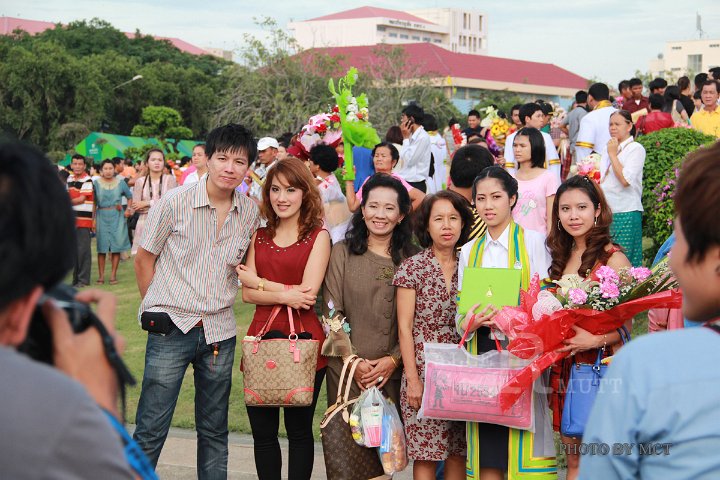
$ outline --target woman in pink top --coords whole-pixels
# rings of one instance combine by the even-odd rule
[[[392,143],[386,142],[382,142],[374,147],[372,151],[373,164],[376,173],[382,173],[390,175],[399,180],[408,191],[412,204],[412,210],[415,210],[420,204],[426,195],[423,192],[413,187],[401,177],[392,171],[399,159],[399,152]],[[350,180],[346,181],[346,196],[349,210],[355,213],[360,207],[362,196],[362,190],[367,178],[356,194],[354,190],[354,183]]]
[[[520,130],[516,135],[513,141],[513,150],[518,168],[515,176],[518,182],[518,200],[513,212],[513,220],[524,228],[540,232],[546,236],[551,228],[551,217],[547,212],[551,212],[555,194],[560,184],[558,177],[545,168],[545,147],[544,140],[540,131],[534,128],[527,127]]]

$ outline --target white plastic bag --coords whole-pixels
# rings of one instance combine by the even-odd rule
[[[383,409],[387,402],[380,391],[377,387],[371,387],[363,392],[353,408],[350,418],[351,431],[354,439],[358,445],[369,447],[380,447],[382,438],[382,431]]]
[[[406,440],[403,426],[396,407],[391,401],[386,400],[384,403],[382,425],[382,441],[378,451],[385,474],[392,475],[403,470],[407,467],[408,461],[406,447]]]

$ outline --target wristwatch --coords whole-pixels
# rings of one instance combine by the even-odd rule
[[[264,291],[265,279],[261,277],[258,283],[257,290],[260,291]]]

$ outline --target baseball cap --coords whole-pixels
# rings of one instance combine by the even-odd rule
[[[278,149],[279,145],[278,141],[274,138],[270,137],[264,137],[258,140],[257,147],[257,151],[261,151],[265,150],[270,147]]]

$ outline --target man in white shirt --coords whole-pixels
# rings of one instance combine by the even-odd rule
[[[536,103],[528,103],[521,106],[519,113],[521,121],[524,127],[531,127],[539,130],[545,125],[544,114],[540,105]],[[540,132],[543,136],[546,152],[546,168],[556,174],[559,179],[561,176],[561,166],[558,153],[555,147],[551,136],[544,132]],[[504,149],[505,167],[508,172],[514,176],[517,170],[513,149],[513,141],[517,133],[515,132],[507,137]]]
[[[192,152],[192,162],[195,167],[195,171],[189,173],[184,181],[183,185],[187,185],[197,183],[202,176],[207,172],[207,156],[205,152],[205,143],[201,143],[194,146]]]
[[[422,108],[414,103],[402,109],[400,128],[403,136],[403,142],[400,154],[400,164],[395,172],[404,179],[412,186],[426,194],[427,189],[426,182],[429,173],[431,158],[431,143],[429,135],[422,126],[424,119],[424,112]]]
[[[590,155],[593,151],[599,153],[603,159],[607,158],[607,144],[611,137],[609,130],[609,120],[611,115],[617,111],[609,100],[609,88],[604,83],[595,83],[590,88],[588,92],[588,106],[593,110],[583,117],[580,123],[580,128],[577,137],[575,150],[577,160],[581,160]],[[607,169],[608,163],[604,160],[600,170],[603,174]]]
[[[250,188],[249,195],[258,205],[262,202],[262,189],[268,170],[274,165],[277,160],[279,145],[278,141],[274,138],[270,137],[262,137],[257,144],[257,159],[248,174]]]

